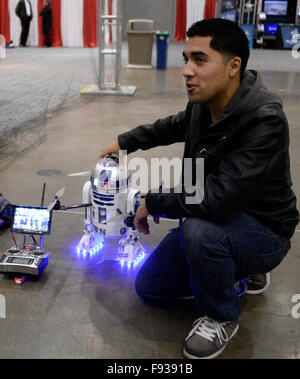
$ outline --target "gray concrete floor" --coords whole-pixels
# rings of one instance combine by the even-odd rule
[[[83,214],[79,209],[78,213],[55,212],[52,223],[52,232],[44,241],[45,247],[51,252],[50,263],[43,275],[38,281],[27,280],[22,286],[15,285],[12,279],[0,274],[0,293],[6,298],[6,319],[0,319],[0,358],[182,358],[181,346],[194,321],[198,316],[194,309],[162,309],[148,306],[141,302],[134,290],[135,271],[128,271],[113,260],[117,244],[116,240],[106,242],[104,250],[105,260],[99,255],[91,259],[78,258],[74,249],[81,236],[83,225]],[[13,160],[0,171],[1,191],[13,204],[39,205],[43,182],[47,183],[45,202],[50,202],[58,188],[66,186],[63,204],[80,203],[84,178],[66,176],[70,173],[92,169],[102,148],[113,142],[118,134],[133,127],[179,111],[185,108],[186,96],[179,67],[170,67],[167,71],[145,70],[123,70],[123,84],[137,85],[137,93],[132,97],[74,97],[59,110],[39,120],[34,126],[44,137],[43,142]],[[261,296],[245,296],[241,299],[243,306],[239,332],[230,343],[220,358],[300,358],[300,336],[299,319],[292,318],[292,296],[300,293],[300,235],[298,230],[292,240],[292,248],[282,264],[272,272],[271,287]],[[300,136],[299,121],[299,102],[300,72],[263,71],[263,76],[267,85],[282,95],[290,124],[291,144],[291,163],[295,193],[300,198],[299,149]],[[172,221],[161,221],[160,227],[150,222],[151,232],[150,236],[141,236],[141,241],[149,254],[172,226],[177,225]],[[136,152],[131,156],[154,157],[182,157],[182,143],[171,146]],[[0,235],[1,252],[13,245],[9,230],[1,230]],[[42,176],[37,172],[50,169],[61,171],[60,175]]]

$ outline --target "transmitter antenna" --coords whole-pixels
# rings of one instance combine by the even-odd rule
[[[46,183],[44,183],[43,186],[42,194],[41,203],[41,207],[45,206],[44,205],[44,201],[45,193]]]

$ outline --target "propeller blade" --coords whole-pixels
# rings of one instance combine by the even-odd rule
[[[70,174],[67,175],[69,176],[91,176],[91,171],[84,171],[86,172],[81,172]]]
[[[52,211],[52,210],[55,206],[57,202],[57,199],[56,199],[51,203],[49,205],[47,209],[49,213],[50,212]]]
[[[58,199],[62,197],[63,196],[65,191],[65,187],[60,188],[58,191],[57,191],[55,195],[55,199],[48,205],[47,209],[50,213],[56,205],[58,201]]]
[[[60,198],[64,195],[65,189],[65,187],[64,187],[60,189],[59,189],[56,194],[55,196],[56,198]]]

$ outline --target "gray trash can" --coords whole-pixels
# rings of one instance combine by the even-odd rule
[[[154,26],[154,21],[146,19],[133,19],[128,21],[126,31],[127,31],[128,43],[128,64],[125,66],[128,68],[152,68],[152,54],[153,42],[155,33]]]

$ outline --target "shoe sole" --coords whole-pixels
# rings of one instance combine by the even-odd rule
[[[246,293],[250,295],[256,295],[261,294],[266,291],[269,287],[271,282],[270,273],[269,271],[267,274],[266,272],[266,285],[262,288],[258,290],[248,290],[248,288]]]
[[[234,337],[237,332],[239,328],[239,324],[237,324],[237,325],[228,341],[227,342],[222,348],[213,354],[209,355],[211,356],[200,357],[192,355],[185,350],[185,348],[183,348],[183,356],[189,359],[212,359],[216,357],[221,354],[226,347],[230,340]]]

